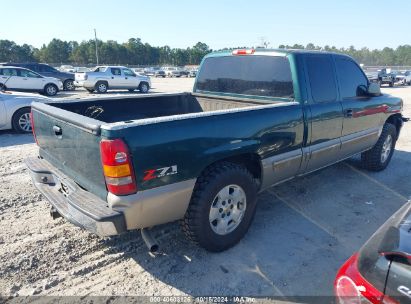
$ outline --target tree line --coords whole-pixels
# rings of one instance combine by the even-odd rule
[[[175,65],[179,66],[188,65],[196,65],[200,63],[202,58],[213,50],[205,43],[199,42],[192,47],[185,48],[171,48],[168,46],[152,46],[148,43],[143,43],[140,38],[130,38],[127,42],[121,43],[112,40],[104,41],[98,40],[97,45],[100,64],[112,64],[142,66],[155,65]],[[96,65],[95,41],[91,40],[79,42],[73,41],[65,41],[58,39],[53,39],[46,45],[36,48],[27,44],[19,45],[12,41],[8,40],[0,40],[0,62],[45,62],[53,64]],[[339,48],[327,45],[323,47],[310,43],[305,46],[300,44],[288,45],[279,45],[279,48],[287,48],[330,51],[339,53],[343,53],[351,56],[364,65],[395,66],[411,66],[411,45],[401,45],[394,49],[388,47],[370,50],[367,46],[357,50],[353,45],[348,48]]]

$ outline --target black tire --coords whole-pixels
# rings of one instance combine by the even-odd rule
[[[377,142],[372,149],[366,151],[361,154],[361,158],[362,166],[366,169],[372,171],[380,171],[385,169],[389,163],[391,159],[394,152],[397,136],[397,131],[395,126],[387,122],[383,127],[382,132]],[[389,145],[390,149],[388,155],[386,149],[389,139],[391,137],[391,141]],[[383,152],[386,155],[383,158]]]
[[[248,170],[243,166],[227,162],[222,162],[207,168],[198,179],[194,188],[190,203],[185,215],[181,223],[182,229],[186,236],[194,243],[209,251],[218,252],[228,249],[238,243],[246,233],[252,222],[256,210],[257,184],[255,180]],[[218,221],[221,221],[220,214],[223,219],[223,212],[228,219],[234,204],[239,211],[238,207],[240,203],[235,204],[230,200],[220,202],[227,207],[216,208],[219,217],[215,219],[216,223],[210,221],[210,212],[212,207],[218,202],[217,195],[222,189],[233,186],[241,189],[245,200],[245,210],[237,225],[234,220],[229,220],[227,226],[234,222],[235,228],[225,234],[217,234],[212,226],[217,227]],[[228,188],[228,194],[231,188]]]
[[[394,82],[390,82],[389,85],[389,87],[394,87]]]
[[[134,92],[136,90],[134,89],[128,89],[129,92]]]
[[[32,131],[31,126],[30,115],[30,111],[31,111],[30,107],[26,107],[28,108],[22,108],[15,112],[12,118],[12,125],[14,130],[19,133],[31,133]]]
[[[97,82],[95,86],[95,91],[96,89],[97,93],[102,94],[107,93],[108,89],[108,83],[104,81],[100,81],[98,82]]]
[[[0,83],[0,91],[5,91],[7,89],[5,85],[2,83]]]
[[[141,82],[139,86],[139,88],[138,88],[141,93],[148,93],[150,88],[148,83],[146,82]]]
[[[47,84],[44,88],[44,94],[47,96],[55,96],[58,92],[58,87],[56,85],[52,84]]]
[[[65,81],[63,85],[63,89],[66,91],[74,91],[75,89],[74,81],[71,79],[69,79]]]

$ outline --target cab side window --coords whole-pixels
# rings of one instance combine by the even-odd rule
[[[306,57],[306,64],[307,66],[312,98],[315,103],[319,103],[330,102],[336,101],[337,97],[337,92],[335,80],[335,76],[333,66],[332,58],[328,55],[310,55]]]
[[[340,94],[342,99],[358,97],[364,96],[364,85],[366,89],[368,84],[368,80],[363,73],[356,63],[349,59],[341,58],[336,58],[336,65],[337,73],[339,84]]]
[[[123,69],[123,72],[125,76],[132,76],[130,77],[136,76],[134,72],[128,69]]]
[[[120,68],[111,68],[111,71],[112,75],[119,76],[121,75],[121,71]]]

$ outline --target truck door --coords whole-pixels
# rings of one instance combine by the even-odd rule
[[[137,88],[139,84],[139,83],[138,79],[136,75],[132,70],[124,68],[122,71],[123,71],[124,79],[124,87],[127,88]]]
[[[335,56],[335,60],[340,97],[343,109],[344,116],[343,123],[341,156],[344,158],[363,151],[373,146],[378,139],[385,108],[379,100],[379,97],[374,97],[366,96],[366,92],[368,84],[368,79],[360,67],[354,61],[349,58],[341,56]]]
[[[321,54],[310,54],[305,57],[306,83],[308,91],[308,105],[309,109],[307,146],[303,149],[304,155],[304,162],[301,170],[304,172],[309,172],[325,166],[338,160],[340,151],[343,117],[342,106],[338,98],[335,71],[333,61],[331,55]]]
[[[111,79],[109,82],[109,87],[112,88],[123,88],[124,86],[124,76],[122,75],[121,68],[110,68],[111,78]]]

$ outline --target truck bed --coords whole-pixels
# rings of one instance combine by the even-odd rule
[[[195,96],[189,93],[184,93],[180,94],[160,94],[139,96],[122,98],[98,99],[93,99],[80,102],[76,101],[52,104],[52,105],[61,109],[95,119],[106,123],[110,123],[122,121],[127,121],[176,115],[194,113],[222,110],[260,105],[267,104],[267,102],[262,102],[240,100],[236,101],[219,98],[215,98],[200,96]]]

